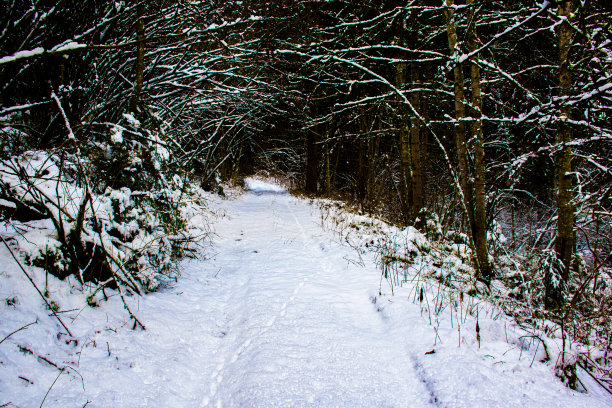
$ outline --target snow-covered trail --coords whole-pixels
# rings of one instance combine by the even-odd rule
[[[126,319],[118,298],[113,298],[104,306],[108,311],[106,330],[99,328],[99,309],[85,309],[71,327],[84,341],[77,366],[86,389],[77,375],[62,374],[45,401],[45,407],[81,406],[89,401],[88,407],[376,407],[430,407],[433,397],[415,371],[414,362],[404,350],[405,339],[388,325],[372,300],[378,287],[378,275],[373,264],[365,270],[354,250],[338,243],[333,233],[323,230],[315,208],[306,201],[285,194],[249,192],[219,205],[226,215],[216,222],[214,243],[206,258],[187,262],[177,282],[145,297],[131,299],[132,308],[147,327],[147,331],[133,331],[120,323]],[[31,403],[37,404],[47,388],[41,387],[38,394],[34,393]]]
[[[284,195],[263,195],[247,194],[231,205],[230,218],[218,225],[217,256],[205,266],[219,271],[217,277],[224,285],[219,289],[224,325],[219,329],[224,335],[203,401],[204,405],[238,407],[321,406],[364,407],[427,406],[431,397],[413,370],[411,361],[401,350],[402,339],[389,330],[371,300],[376,284],[376,274],[364,274],[362,268],[349,261],[356,256],[351,250],[336,243],[317,225],[310,206],[303,201]]]
[[[550,367],[536,363],[519,348],[500,339],[506,335],[503,324],[481,320],[483,342],[481,350],[469,332],[471,323],[463,324],[461,347],[457,347],[457,326],[442,321],[436,334],[419,305],[406,300],[406,296],[378,297],[379,273],[370,258],[360,259],[353,249],[338,242],[337,235],[322,228],[319,211],[305,200],[271,191],[264,193],[249,192],[215,205],[226,215],[214,222],[215,237],[206,258],[185,262],[182,277],[152,294],[128,299],[133,310],[147,326],[147,331],[131,330],[120,300],[116,294],[98,308],[83,307],[64,315],[79,342],[77,347],[62,344],[53,320],[42,314],[34,294],[19,294],[22,303],[16,308],[0,306],[11,320],[6,327],[17,327],[36,319],[46,321],[16,334],[0,348],[0,402],[22,407],[38,406],[47,391],[44,407],[304,407],[442,407],[446,408],[511,407],[603,407],[610,400],[569,391],[551,373]],[[72,367],[62,373],[16,348],[21,344],[52,361]],[[5,274],[12,280],[21,275],[7,265]],[[82,295],[63,293],[66,299],[81,299]]]

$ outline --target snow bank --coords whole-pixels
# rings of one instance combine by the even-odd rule
[[[435,333],[431,351],[439,358],[444,353],[445,362],[428,367],[417,358],[419,367],[435,373],[432,384],[438,383],[440,390],[435,392],[445,400],[456,399],[461,389],[472,389],[474,385],[487,382],[501,384],[506,376],[515,376],[512,380],[518,384],[526,378],[541,377],[550,398],[562,392],[576,396],[581,394],[567,389],[555,375],[564,361],[570,364],[581,355],[592,356],[596,348],[591,346],[584,352],[585,346],[566,339],[564,344],[560,329],[551,321],[525,321],[518,309],[520,304],[508,295],[510,288],[501,280],[494,280],[489,289],[474,279],[475,273],[470,263],[471,252],[466,235],[452,231],[442,234],[434,221],[425,228],[429,234],[424,234],[412,227],[401,229],[376,217],[353,213],[353,209],[333,200],[315,200],[321,212],[321,226],[338,234],[338,238],[360,253],[364,259],[371,256],[380,269],[379,293],[374,302],[389,322],[405,321],[399,326],[408,327],[415,324],[410,314],[416,304],[420,309],[420,316],[427,319],[431,332]],[[462,366],[475,363],[465,358],[464,348],[486,363],[479,370],[483,377],[472,382],[469,377],[455,380],[456,372],[466,371]],[[537,388],[529,395],[516,392],[508,406],[546,406]],[[599,385],[582,374],[578,388],[598,398],[606,392]],[[478,403],[483,396],[479,389],[472,398],[462,397],[466,407],[497,406],[492,400]],[[505,238],[496,227],[489,238],[495,245],[504,245]],[[452,389],[447,389],[451,384],[461,384]],[[484,372],[496,365],[489,373]]]

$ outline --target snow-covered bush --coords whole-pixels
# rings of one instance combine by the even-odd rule
[[[503,233],[501,225],[494,219],[490,228],[487,233],[487,240],[489,251],[494,254],[506,251],[507,239]]]
[[[123,113],[117,123],[108,124],[106,131],[87,140],[84,148],[90,163],[90,175],[92,184],[97,192],[102,193],[108,188],[119,189],[126,187],[134,191],[146,191],[159,190],[167,187],[168,183],[165,177],[166,164],[170,156],[162,131],[158,129],[156,121],[150,115],[142,114],[147,123],[143,124],[130,113]]]
[[[158,275],[171,273],[194,237],[188,230],[183,211],[192,194],[187,184],[179,175],[168,179],[164,170],[170,155],[159,132],[143,129],[133,115],[125,114],[120,123],[111,125],[108,133],[95,136],[83,143],[83,149],[59,149],[52,152],[37,150],[7,157],[0,164],[0,197],[5,203],[5,221],[17,223],[10,207],[31,209],[37,216],[31,219],[46,219],[50,221],[35,238],[27,226],[19,243],[27,261],[62,279],[73,274],[82,284],[93,282],[101,286],[124,287],[135,293],[143,293],[155,289],[159,283]]]
[[[438,214],[430,210],[423,208],[419,212],[414,222],[414,227],[418,230],[425,234],[430,240],[436,241],[441,239],[443,235],[443,230]]]

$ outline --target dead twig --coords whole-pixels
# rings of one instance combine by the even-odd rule
[[[60,369],[60,371],[55,379],[47,391],[41,403],[39,408],[43,408],[42,407],[48,395],[55,384],[62,374],[67,370],[71,370],[73,371],[81,378],[82,382],[83,391],[85,391],[84,380],[80,373],[78,371],[71,367],[64,367]]]
[[[0,343],[1,344],[11,336],[16,333],[25,329],[34,324],[36,324],[38,323],[38,319],[37,321],[30,323],[10,333],[1,340]]]
[[[609,393],[612,394],[612,391],[605,385],[596,377],[579,362],[577,362],[577,365],[581,368],[598,384],[605,390]]]
[[[118,291],[123,303],[124,307],[129,314],[132,319],[134,319],[134,325],[133,329],[136,329],[137,326],[139,326],[144,330],[146,330],[146,327],[144,325],[136,316],[131,310],[124,296],[124,294],[121,286],[118,281],[115,281],[117,286]]]
[[[48,395],[55,384],[61,375],[62,375],[66,368],[64,368],[66,367],[62,368],[53,382],[47,391],[41,403],[39,408],[43,408],[42,407]]]

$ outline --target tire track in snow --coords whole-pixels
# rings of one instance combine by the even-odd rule
[[[288,307],[295,302],[296,297],[308,281],[319,275],[323,271],[330,271],[330,265],[326,262],[322,264],[319,260],[317,263],[320,267],[314,272],[303,278],[294,290],[288,300],[284,302],[277,312],[269,319],[261,330],[255,334],[251,335],[236,348],[228,359],[227,353],[220,361],[210,378],[211,382],[208,395],[204,397],[201,403],[201,407],[209,407],[213,401],[216,408],[223,408],[223,403],[219,397],[218,391],[224,379],[224,372],[228,366],[237,362],[240,357],[251,346],[253,339],[264,336],[276,323],[279,318],[285,317]],[[319,259],[313,248],[316,247],[319,252],[324,250],[320,246],[312,244],[301,223],[289,205],[288,201],[285,201],[285,205],[288,211],[291,215],[300,232],[301,240],[314,259]],[[250,279],[242,286],[245,287],[250,283]],[[275,219],[273,224],[276,224],[276,213],[274,212]],[[249,292],[247,286],[245,292]],[[240,298],[247,298],[245,295]]]

